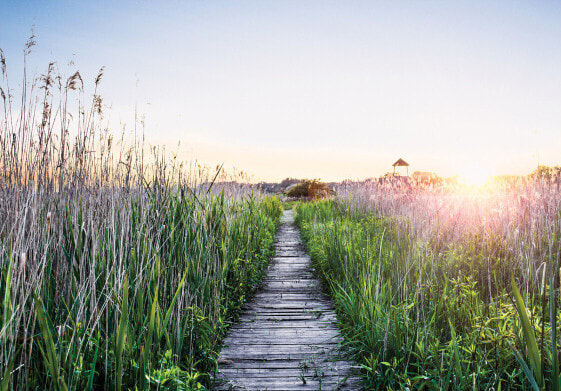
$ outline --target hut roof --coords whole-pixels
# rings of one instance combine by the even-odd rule
[[[409,166],[409,163],[408,163],[401,158],[400,158],[392,165],[394,167],[399,166]]]

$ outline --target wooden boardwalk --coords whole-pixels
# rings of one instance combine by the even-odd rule
[[[322,293],[319,281],[310,272],[310,258],[301,244],[299,231],[293,222],[293,211],[285,211],[276,239],[276,255],[271,262],[262,288],[245,307],[239,323],[232,327],[220,355],[216,390],[360,390],[359,380],[351,375],[354,370],[352,364],[339,357],[338,346],[341,337],[335,324],[336,317],[329,299]]]

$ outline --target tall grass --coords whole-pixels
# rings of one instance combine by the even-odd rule
[[[438,190],[415,188],[398,188],[377,184],[346,184],[338,189],[338,199],[316,203],[297,205],[297,219],[315,264],[334,298],[348,342],[355,350],[370,388],[381,389],[555,389],[559,386],[558,335],[559,274],[561,219],[561,197],[555,185],[531,180],[517,185],[515,190],[496,187],[478,191],[466,189]]]
[[[258,283],[272,250],[273,237],[282,209],[276,198],[264,198],[244,185],[212,186],[216,182],[229,179],[198,166],[181,164],[157,147],[146,147],[140,130],[130,137],[123,135],[117,141],[104,124],[102,99],[98,92],[104,69],[95,77],[91,99],[78,72],[66,79],[56,73],[53,63],[44,74],[29,81],[24,73],[20,98],[15,98],[8,79],[6,60],[0,50],[2,67],[0,137],[0,362],[0,390],[49,389],[200,389],[210,386],[222,333],[247,296]],[[34,42],[32,37],[24,49],[26,59]]]

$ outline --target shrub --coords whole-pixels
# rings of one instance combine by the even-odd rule
[[[308,197],[312,199],[316,199],[325,198],[329,196],[331,192],[327,184],[317,179],[312,180],[304,180],[296,184],[289,187],[285,195],[288,197],[295,197],[299,198]]]
[[[330,190],[327,184],[316,180],[314,180],[309,184],[308,189],[308,191],[307,195],[312,199],[319,199],[328,197],[330,194]]]
[[[297,197],[299,198],[308,196],[308,189],[310,185],[311,181],[307,180],[305,180],[288,188],[286,195],[288,197]]]

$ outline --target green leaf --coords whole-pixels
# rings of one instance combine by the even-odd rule
[[[511,275],[511,280],[512,288],[518,313],[520,318],[527,350],[531,367],[535,376],[537,384],[541,387],[543,387],[543,378],[541,364],[541,360],[535,335],[534,330],[530,322],[523,299],[514,279],[514,275]]]
[[[519,352],[517,352],[511,345],[511,350],[512,350],[515,357],[522,367],[523,370],[532,387],[535,391],[540,391],[540,388],[537,383],[530,368],[527,365],[521,356]]]
[[[98,330],[98,332],[96,343],[95,341],[96,348],[90,369],[90,373],[88,377],[88,382],[86,388],[88,390],[93,390],[93,380],[95,373],[95,367],[97,362],[99,346],[100,334]]]
[[[13,256],[11,249],[10,250],[8,265],[8,269],[7,272],[2,271],[5,281],[5,289],[3,303],[3,310],[4,308],[2,328],[6,328],[12,317],[11,291],[12,281],[11,283],[12,278]],[[5,344],[8,333],[6,333],[3,341]]]
[[[128,276],[126,276],[124,281],[123,288],[123,296],[121,308],[121,315],[118,330],[115,355],[116,355],[116,367],[117,367],[115,375],[116,386],[116,390],[119,391],[121,390],[122,382],[123,366],[122,355],[125,341],[126,333],[128,322],[128,291],[129,289]]]
[[[177,288],[173,298],[167,311],[164,320],[163,325],[163,329],[166,329],[171,316],[174,305],[183,286],[187,275],[188,269],[188,267],[187,267],[181,281],[180,282]]]
[[[6,369],[2,378],[2,380],[0,383],[0,391],[7,391],[8,389],[11,374],[16,356],[15,354],[10,361],[10,362],[6,368]]]
[[[456,336],[455,330],[451,321],[448,319],[451,330],[452,341],[451,342],[451,346],[453,353],[454,357],[455,365],[454,365],[457,378],[458,381],[462,379],[463,379],[463,373],[461,363],[458,346]]]
[[[142,380],[141,385],[141,389],[145,389],[146,383],[146,379],[149,379],[148,366],[148,361],[149,355],[151,351],[152,340],[154,331],[154,327],[156,310],[158,303],[158,287],[156,287],[154,296],[151,307],[150,314],[148,329],[142,354],[141,371]]]
[[[66,391],[67,387],[63,379],[60,375],[60,367],[57,355],[56,350],[48,320],[42,301],[34,291],[33,296],[35,304],[36,314],[39,325],[45,346],[46,349],[40,348],[44,361],[46,367],[58,388]]]
[[[550,268],[550,287],[549,291],[550,297],[549,296],[550,308],[551,344],[552,366],[551,379],[552,387],[552,391],[559,391],[559,368],[557,344],[557,300],[555,296],[555,281],[557,276],[558,266],[554,266]],[[550,262],[553,266],[553,261],[550,254]]]

